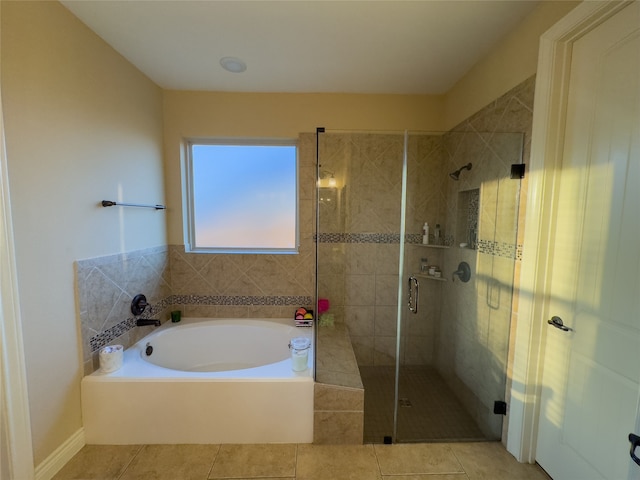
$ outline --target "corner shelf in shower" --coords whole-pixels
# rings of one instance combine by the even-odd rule
[[[447,281],[447,279],[442,277],[437,277],[426,274],[419,273],[415,273],[411,276],[418,278],[423,278],[436,281],[445,282]],[[447,248],[449,247],[445,247],[443,248]]]
[[[450,247],[451,246],[442,245],[424,244],[418,243],[414,243],[416,244],[411,244],[413,245],[421,247],[431,248],[438,249],[449,249]]]

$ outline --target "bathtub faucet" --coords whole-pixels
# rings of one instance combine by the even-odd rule
[[[155,326],[159,326],[161,325],[161,321],[156,319],[137,319],[136,322],[136,326],[147,326],[151,325]]]

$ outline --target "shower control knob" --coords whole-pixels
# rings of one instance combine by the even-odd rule
[[[460,262],[457,271],[453,272],[452,277],[452,281],[456,281],[455,280],[456,275],[461,281],[466,283],[470,280],[471,276],[471,268],[467,262]]]

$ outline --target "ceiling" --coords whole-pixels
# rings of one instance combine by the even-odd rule
[[[123,0],[62,0],[62,4],[109,44],[164,89],[253,92],[316,92],[396,94],[440,94],[449,90],[500,39],[518,24],[539,2],[523,0],[443,0],[376,0],[291,0],[287,1],[253,0]],[[241,73],[231,73],[221,68],[220,59],[228,56],[237,57],[246,62],[247,70]]]

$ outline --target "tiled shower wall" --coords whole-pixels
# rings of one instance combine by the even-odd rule
[[[535,78],[530,78],[471,117],[446,134],[444,140],[447,168],[452,171],[469,162],[473,163],[472,171],[462,171],[459,182],[450,182],[447,198],[447,230],[458,231],[456,222],[460,218],[458,200],[464,197],[464,193],[478,189],[480,195],[478,241],[477,250],[464,249],[454,246],[444,254],[446,272],[454,271],[461,260],[471,264],[472,279],[469,283],[449,282],[443,286],[443,297],[437,356],[438,369],[476,420],[487,436],[506,440],[506,432],[502,432],[502,417],[493,414],[493,401],[505,399],[505,383],[508,377],[510,335],[515,331],[518,303],[517,292],[521,258],[527,177],[521,181],[510,179],[510,164],[515,163],[529,163]],[[456,244],[468,240],[456,239]]]
[[[294,310],[299,306],[313,307],[315,292],[315,249],[313,239],[315,223],[315,134],[301,134],[298,143],[299,167],[299,219],[300,245],[298,254],[278,255],[259,254],[253,255],[205,254],[185,253],[183,245],[171,245],[76,262],[76,295],[83,342],[84,371],[87,375],[98,368],[97,353],[102,346],[121,343],[126,348],[151,331],[153,327],[135,327],[135,319],[130,310],[131,299],[138,293],[144,294],[151,306],[139,318],[156,318],[165,323],[171,310],[178,309],[187,317],[241,318],[255,317],[262,318],[293,317]]]
[[[393,365],[395,361],[398,278],[404,138],[403,134],[373,134],[328,132],[320,136],[320,170],[334,174],[337,182],[336,188],[321,188],[319,206],[320,223],[318,241],[318,295],[329,299],[334,320],[347,325],[359,365]],[[435,223],[444,219],[444,195],[442,189],[442,148],[441,137],[433,135],[412,135],[409,139],[408,152],[409,188],[413,193],[407,206],[406,230],[410,241],[420,242],[423,222]],[[413,318],[403,333],[403,364],[429,364],[433,351],[423,346],[433,342],[433,325],[438,313],[437,307],[421,311],[420,318]],[[426,299],[426,303],[436,304]]]

